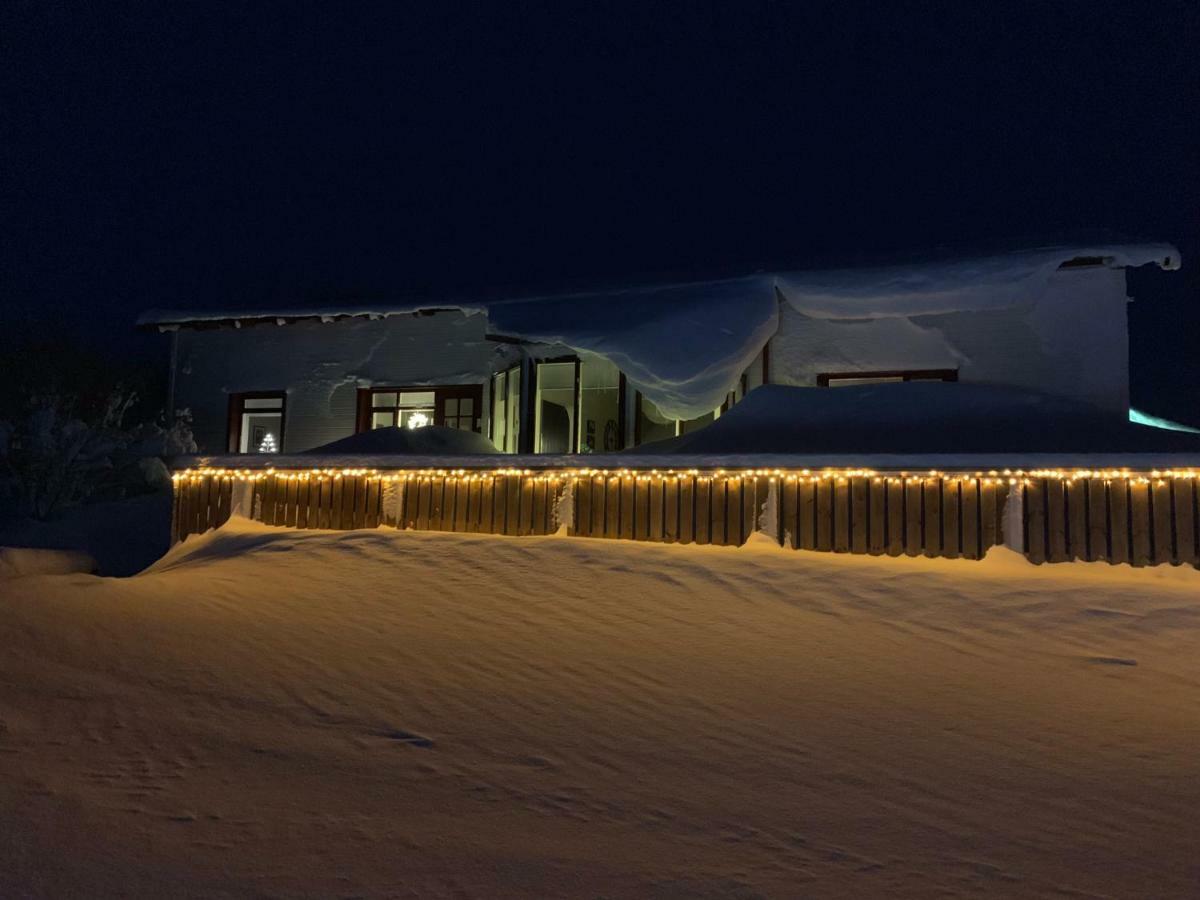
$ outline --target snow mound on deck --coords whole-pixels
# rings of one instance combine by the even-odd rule
[[[761,386],[711,425],[686,436],[641,447],[638,451],[680,454],[815,453],[939,453],[1159,451],[1200,451],[1200,437],[1135,426],[1087,405],[1034,392],[997,386],[931,382],[911,382],[831,388]]]
[[[95,573],[98,568],[96,560],[83,551],[18,547],[0,547],[0,579],[9,577],[39,575],[57,575],[81,573]]]
[[[468,455],[491,454],[498,452],[491,441],[481,434],[439,426],[429,426],[420,428],[408,428],[392,427],[376,429],[351,436],[305,451],[301,455],[329,454]]]

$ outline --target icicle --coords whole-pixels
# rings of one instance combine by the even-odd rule
[[[563,488],[555,507],[555,520],[558,526],[555,534],[559,536],[566,536],[569,530],[574,528],[574,488],[575,480],[571,478],[565,478],[563,484]]]
[[[1013,478],[1010,483],[1002,521],[1004,545],[1020,553],[1025,554],[1023,502],[1024,491],[1022,480]]]

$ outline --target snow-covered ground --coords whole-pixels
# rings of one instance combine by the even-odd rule
[[[550,897],[1195,896],[1200,876],[1200,572],[1162,567],[1145,571],[1090,563],[1035,567],[1001,548],[984,562],[799,554],[756,541],[742,549],[391,531],[300,532],[240,521],[186,542],[142,575],[121,580],[82,575],[15,577],[0,584],[0,896]]]

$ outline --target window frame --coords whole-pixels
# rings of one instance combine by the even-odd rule
[[[444,425],[446,417],[445,410],[445,401],[449,399],[469,399],[473,400],[472,425],[470,431],[482,434],[483,420],[482,402],[484,385],[480,384],[424,385],[381,385],[358,389],[355,433],[362,433],[372,430],[373,412],[389,409],[384,406],[376,407],[373,401],[374,394],[417,392],[434,392],[434,425]],[[394,411],[400,407],[396,405],[389,408]]]
[[[287,390],[276,390],[272,391],[260,391],[234,392],[229,394],[227,426],[227,453],[241,455],[240,449],[242,424],[246,410],[245,400],[277,399],[281,401],[279,411],[280,418],[279,437],[279,452],[284,453],[285,441],[287,405]]]
[[[904,382],[915,381],[927,381],[958,382],[958,369],[912,369],[910,370],[878,370],[827,372],[817,374],[816,381],[818,387],[831,387],[830,381],[859,379],[882,378],[901,378]]]

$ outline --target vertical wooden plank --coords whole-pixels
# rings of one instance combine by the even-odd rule
[[[711,542],[711,514],[712,480],[711,476],[702,476],[696,479],[693,494],[693,502],[695,508],[693,541],[705,545]]]
[[[834,482],[832,478],[822,478],[814,483],[814,487],[816,507],[815,549],[821,551],[829,551],[833,549],[833,535],[835,511]]]
[[[466,512],[466,521],[465,530],[471,533],[478,533],[481,529],[480,525],[481,505],[481,483],[480,478],[473,474],[465,480],[467,493],[465,508]]]
[[[328,528],[335,530],[343,529],[342,516],[344,486],[345,477],[335,476],[330,481],[331,486]]]
[[[1066,502],[1066,551],[1067,559],[1087,560],[1089,556],[1088,545],[1089,537],[1087,513],[1088,513],[1087,484],[1086,479],[1068,479],[1063,482]]]
[[[694,541],[695,527],[695,508],[696,476],[686,475],[680,478],[679,485],[679,526],[678,539],[680,543],[690,543]]]
[[[1068,560],[1066,541],[1067,520],[1065,487],[1062,479],[1054,478],[1043,479],[1046,501],[1047,541],[1046,556],[1047,562],[1062,562]]]
[[[360,514],[360,499],[363,494],[363,478],[359,476],[350,476],[348,484],[344,485],[343,492],[343,528],[350,529],[361,527]]]
[[[429,501],[426,528],[433,531],[442,530],[442,522],[444,507],[444,501],[445,477],[440,475],[433,475],[427,480]]]
[[[606,479],[600,476],[593,476],[588,479],[587,489],[590,495],[591,511],[591,520],[588,532],[589,536],[598,537],[604,537],[607,524],[607,484]]]
[[[941,479],[941,556],[948,558],[958,558],[961,554],[960,521],[962,482],[960,477],[953,476]]]
[[[495,523],[495,495],[496,491],[495,476],[489,474],[480,478],[480,497],[479,528],[480,532],[495,534],[497,530]]]
[[[1189,563],[1194,564],[1200,562],[1200,554],[1197,549],[1196,542],[1195,499],[1193,495],[1194,479],[1186,478],[1172,478],[1173,504],[1176,535],[1176,551],[1175,562],[1183,564]]]
[[[1153,481],[1149,487],[1152,510],[1151,519],[1151,538],[1152,552],[1151,557],[1154,564],[1171,563],[1175,557],[1175,538],[1172,511],[1173,502],[1171,481],[1160,478]]]
[[[619,538],[630,540],[634,537],[634,521],[636,513],[634,505],[634,484],[636,480],[634,476],[627,475],[620,478],[620,486],[621,506],[619,526]]]
[[[980,479],[974,477],[962,479],[959,489],[959,502],[960,552],[963,557],[969,559],[977,559],[981,558],[979,519],[980,506],[979,505]]]
[[[887,477],[884,484],[887,499],[886,522],[886,551],[889,556],[898,556],[904,554],[906,537],[907,521],[905,503],[905,480],[899,477]]]
[[[866,477],[853,477],[849,483],[850,497],[849,548],[852,553],[863,554],[868,552],[870,532],[870,493],[871,479]]]
[[[1048,552],[1046,502],[1046,479],[1031,479],[1023,486],[1026,556],[1037,565],[1046,561]]]
[[[867,540],[867,552],[872,555],[881,555],[885,553],[887,536],[886,519],[887,508],[886,495],[886,485],[882,476],[874,476],[868,480],[867,489],[869,493],[868,503]]]
[[[294,528],[297,522],[298,513],[299,491],[299,479],[294,477],[288,477],[286,481],[286,502],[284,523],[286,526]]]
[[[924,496],[924,528],[923,532],[924,550],[924,555],[934,557],[942,555],[942,503],[943,479],[939,477],[929,477],[924,480],[923,490]]]
[[[851,507],[850,486],[848,479],[838,477],[831,480],[833,495],[833,551],[841,553],[848,552],[850,548]]]
[[[620,532],[621,492],[620,477],[614,475],[604,477],[604,513],[605,517],[603,534],[605,538],[614,539],[618,537]]]
[[[1115,478],[1108,481],[1107,486],[1109,516],[1108,521],[1110,536],[1109,544],[1112,563],[1128,563],[1131,559],[1131,541],[1129,525],[1129,487],[1128,480],[1123,478]]]
[[[468,474],[454,477],[455,496],[454,517],[454,530],[458,532],[471,532],[473,524],[470,517],[473,510],[471,504],[471,492],[473,480]]]
[[[357,483],[355,501],[355,527],[360,529],[368,527],[370,512],[370,503],[369,496],[370,484],[373,479],[364,475],[357,478]]]
[[[547,498],[549,494],[549,485],[548,478],[544,476],[537,476],[532,479],[531,497],[530,534],[543,535],[547,533],[549,520],[547,505]]]
[[[674,476],[664,477],[663,536],[665,542],[672,543],[680,540],[680,480]]]
[[[367,479],[366,490],[366,515],[364,527],[369,528],[376,528],[380,525],[382,516],[381,511],[382,483],[381,479],[377,477]]]
[[[1152,562],[1150,498],[1151,486],[1147,483],[1129,479],[1129,490],[1130,540],[1132,550],[1131,563],[1135,566],[1144,566]]]
[[[798,480],[790,477],[784,477],[778,481],[779,498],[782,510],[782,528],[780,539],[783,545],[792,549],[797,549],[800,545],[800,528],[798,506]]]
[[[297,495],[296,526],[299,529],[305,529],[310,527],[308,523],[309,511],[309,499],[311,483],[310,479],[302,475],[297,481]]]
[[[633,508],[635,515],[633,525],[633,539],[645,541],[650,538],[650,501],[651,495],[657,487],[657,479],[648,479],[632,479],[634,492],[633,501]]]
[[[1102,479],[1092,478],[1086,482],[1087,518],[1087,560],[1104,560],[1109,558],[1108,544],[1109,540],[1109,516],[1105,483]]]
[[[727,544],[727,533],[728,479],[723,476],[713,476],[710,481],[710,493],[709,540],[712,544],[720,546]]]
[[[170,538],[171,545],[179,541],[180,537],[179,530],[179,521],[181,509],[180,496],[180,481],[172,479],[172,512]]]
[[[570,533],[575,536],[591,536],[592,492],[591,487],[593,479],[588,478],[575,478],[573,487],[575,508],[575,521]]]
[[[923,479],[919,478],[906,478],[904,482],[904,498],[905,532],[904,547],[906,555],[914,556],[922,554],[924,547],[924,498]]]
[[[980,485],[979,498],[980,505],[979,516],[979,526],[980,530],[979,539],[981,555],[986,555],[989,549],[1003,539],[998,527],[999,520],[998,509],[1000,497],[1010,491],[1010,486],[1006,480],[990,480]]]
[[[534,478],[530,476],[519,476],[518,481],[518,516],[517,535],[528,535],[532,533],[533,527],[534,487]]]
[[[214,524],[219,527],[227,522],[231,514],[232,486],[232,479],[228,476],[223,476],[218,479],[218,498],[217,515]]]
[[[259,506],[259,519],[263,524],[270,525],[274,524],[274,502],[275,480],[274,475],[266,475],[258,481],[260,501]],[[193,519],[195,514],[192,510],[191,515]]]
[[[521,483],[523,479],[518,475],[505,476],[504,498],[505,512],[505,534],[516,535],[520,533],[520,528],[522,509]]]
[[[770,479],[765,476],[747,476],[741,479],[742,509],[742,526],[739,545],[744,544],[758,530],[765,513],[765,508],[772,480],[778,488],[778,479]],[[772,523],[766,523],[768,528],[772,527]],[[773,527],[779,526],[777,521]]]
[[[799,521],[799,549],[814,550],[820,549],[818,545],[818,534],[822,515],[818,501],[818,496],[821,481],[802,478],[798,482],[797,514]],[[825,517],[826,541],[828,547],[828,519]]]
[[[651,541],[660,542],[664,540],[665,526],[664,520],[665,494],[665,484],[667,480],[661,476],[653,476],[647,485],[648,499],[648,518],[647,539]]]

